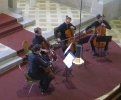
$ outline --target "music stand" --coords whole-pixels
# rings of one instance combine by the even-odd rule
[[[79,38],[78,44],[80,44],[82,46],[81,51],[81,56],[84,60],[83,55],[83,44],[87,43],[89,40],[91,36],[91,35],[84,37],[80,39]],[[85,68],[86,66],[84,62]]]
[[[67,54],[73,43],[71,43],[65,51],[63,55],[65,58]],[[73,76],[69,70],[68,69],[66,65],[65,67],[55,72],[56,73],[57,73],[65,69],[67,70],[65,71],[67,71]]]
[[[102,42],[100,43],[107,42],[105,43],[111,42],[112,38],[112,36],[99,36],[96,38],[96,42]],[[101,49],[101,58],[102,56],[102,47]],[[98,52],[99,54],[99,49]]]

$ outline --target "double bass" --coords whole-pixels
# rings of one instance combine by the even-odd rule
[[[101,25],[99,26],[96,28],[96,34],[98,34],[98,36],[105,36],[106,32],[106,28],[104,26]],[[94,46],[97,47],[102,48],[106,46],[106,42],[96,42],[97,38],[96,36],[93,41]],[[103,23],[103,19],[104,15],[103,15],[101,24]]]

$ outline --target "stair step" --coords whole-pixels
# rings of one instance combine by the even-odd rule
[[[0,29],[0,36],[4,35],[5,34],[12,33],[12,32],[17,30],[23,28],[23,26],[17,22],[15,23],[14,23],[8,26],[4,27]]]
[[[19,22],[19,23],[23,25],[24,28],[30,26],[34,25],[35,24],[35,20],[32,19],[27,17],[23,16],[23,20]]]
[[[15,56],[17,56],[17,52],[14,50],[0,43],[0,62],[5,61],[5,60]]]
[[[22,58],[17,56],[16,56],[14,57],[13,57],[4,61],[0,63],[0,74],[4,73],[5,72],[19,64],[23,62]]]
[[[12,17],[17,19],[18,22],[23,20],[23,16],[19,14],[14,13],[10,11],[7,11],[3,13],[6,14]]]

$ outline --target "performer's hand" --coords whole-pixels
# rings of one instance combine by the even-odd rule
[[[86,30],[85,31],[84,29],[83,34],[86,34]]]
[[[74,29],[74,27],[72,26],[70,26],[70,29]]]
[[[103,23],[100,25],[105,27],[107,26]]]
[[[47,53],[49,51],[45,49],[43,49],[41,50]]]
[[[60,44],[61,40],[59,37],[57,40]]]

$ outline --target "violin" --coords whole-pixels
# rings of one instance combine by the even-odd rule
[[[100,25],[100,27],[99,25],[96,29],[96,34],[98,34],[98,36],[105,36],[106,32],[106,28],[104,26]],[[99,47],[102,48],[106,46],[106,42],[96,42],[97,38],[96,36],[93,41],[93,43],[95,47]],[[103,15],[101,24],[103,23],[103,21],[104,15]]]
[[[51,61],[55,62],[57,60],[57,56],[54,50],[51,49],[52,46],[51,45],[48,41],[44,38],[41,44],[42,45],[44,49],[48,50],[48,54],[47,54],[49,57]]]

